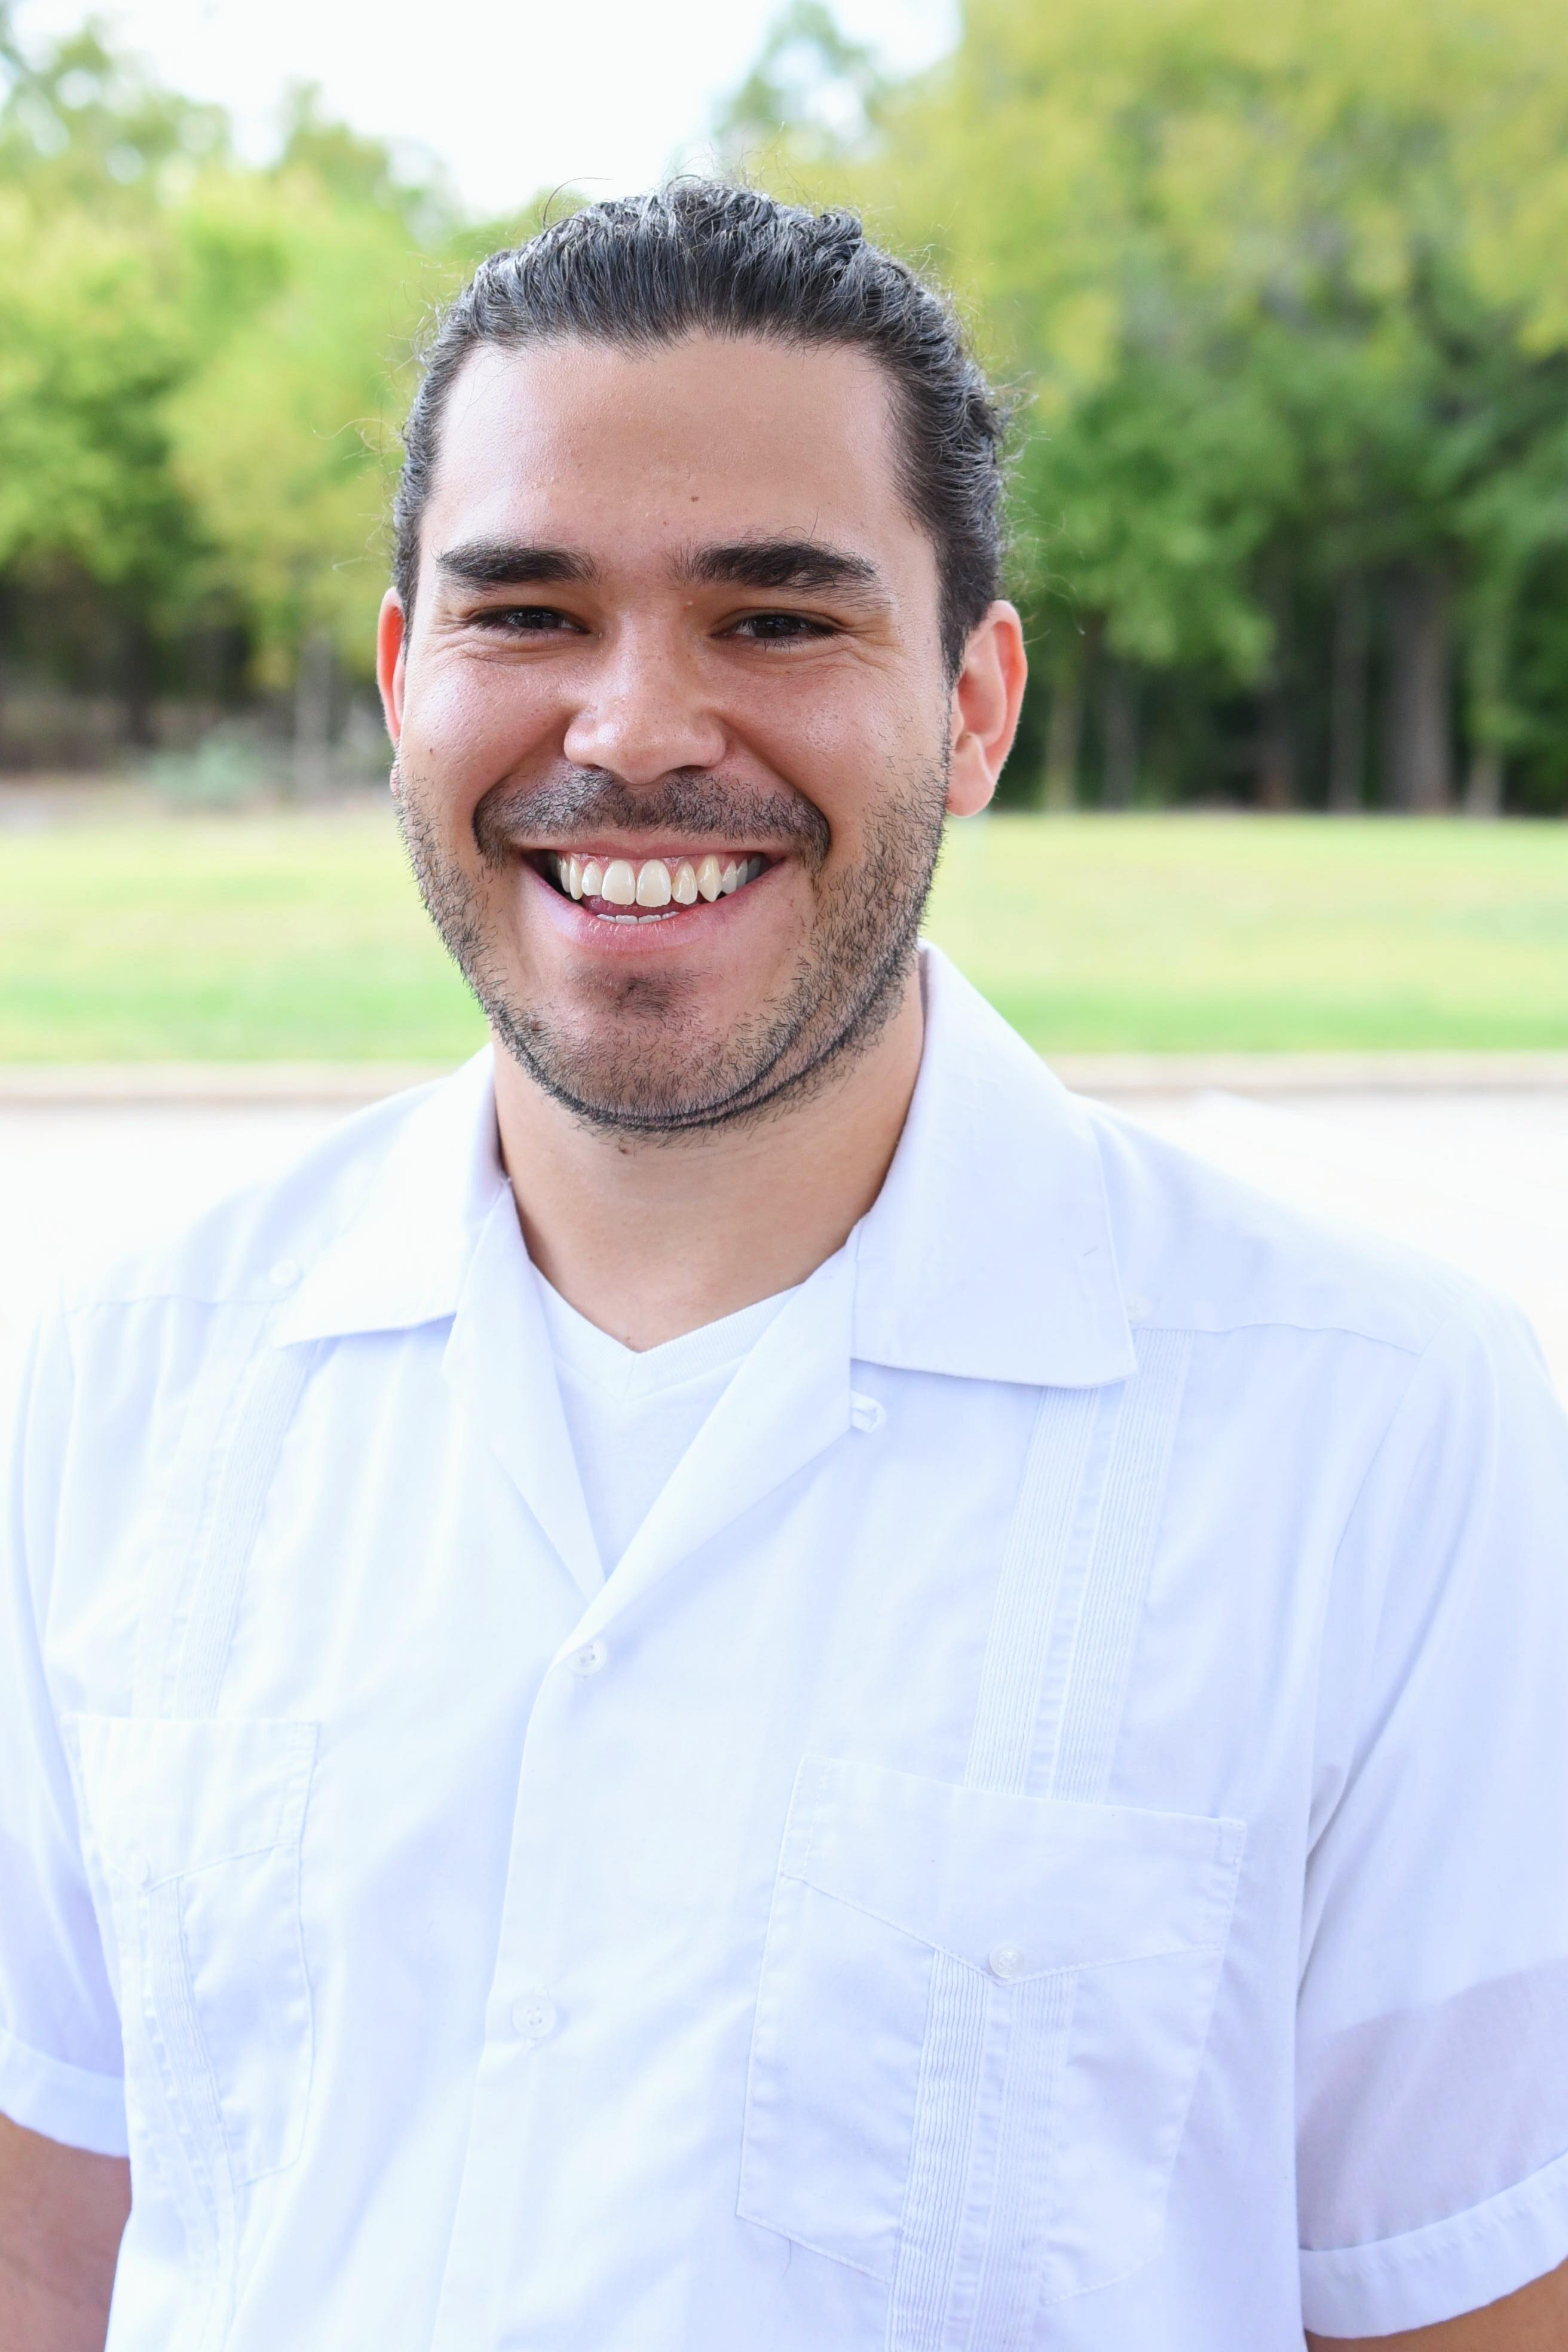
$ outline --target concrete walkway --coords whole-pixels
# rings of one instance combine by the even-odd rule
[[[1114,1086],[1120,1108],[1247,1179],[1321,1213],[1359,1223],[1447,1260],[1515,1297],[1532,1317],[1563,1392],[1568,1393],[1568,1087],[1485,1085],[1268,1093],[1258,1071],[1247,1095],[1215,1090],[1143,1092],[1129,1082]],[[17,1355],[29,1320],[59,1268],[71,1260],[99,1259],[175,1228],[222,1192],[279,1168],[343,1113],[342,1101],[49,1100],[41,1091],[32,1101],[0,1100],[0,1380]]]

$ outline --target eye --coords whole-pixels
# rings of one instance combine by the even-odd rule
[[[468,616],[472,625],[497,633],[519,635],[583,633],[582,625],[571,615],[552,607],[528,605],[482,607]]]
[[[787,611],[751,613],[731,625],[726,634],[763,645],[778,645],[829,638],[839,634],[835,625],[808,614]]]

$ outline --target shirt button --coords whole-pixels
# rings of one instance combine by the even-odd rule
[[[853,1425],[861,1432],[869,1433],[880,1429],[886,1419],[886,1410],[879,1400],[855,1392],[850,1399],[850,1415]]]
[[[538,2042],[548,2037],[555,2028],[558,2015],[555,2004],[545,1992],[535,1990],[523,1995],[513,2003],[510,2012],[510,2022],[519,2036],[531,2042]]]
[[[146,1888],[151,1885],[153,1874],[152,1863],[148,1856],[143,1853],[129,1857],[127,1866],[129,1874],[133,1884],[140,1888]]]
[[[989,1957],[989,1965],[994,1976],[1004,1981],[1013,1981],[1026,1973],[1027,1963],[1024,1951],[1016,1944],[1002,1943],[993,1949]]]
[[[572,1673],[581,1678],[586,1678],[597,1674],[606,1663],[608,1654],[606,1644],[596,1637],[569,1654],[566,1662]]]
[[[281,1258],[269,1268],[268,1280],[272,1286],[282,1288],[290,1286],[299,1280],[301,1269],[298,1262],[290,1258]]]

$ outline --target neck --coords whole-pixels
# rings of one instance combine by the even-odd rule
[[[776,1107],[767,1118],[684,1138],[646,1140],[587,1128],[538,1087],[498,1044],[496,1089],[500,1143],[531,1256],[546,1279],[586,1318],[630,1348],[645,1350],[802,1282],[842,1244],[879,1192],[904,1122],[920,1064],[924,1028],[918,974],[911,973],[899,1008],[866,1051],[847,1056],[843,1071],[794,1108]]]

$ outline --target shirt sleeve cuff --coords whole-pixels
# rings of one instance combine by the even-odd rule
[[[1406,2234],[1352,2248],[1301,2252],[1302,2309],[1307,2328],[1331,2337],[1389,2335],[1436,2324],[1487,2305],[1550,2273],[1568,2258],[1568,2155],[1564,2155],[1524,2182],[1459,2215]]]
[[[122,2077],[95,2074],[44,2055],[0,2030],[0,2111],[19,2126],[60,2143],[97,2154],[122,2158],[129,2154]]]

